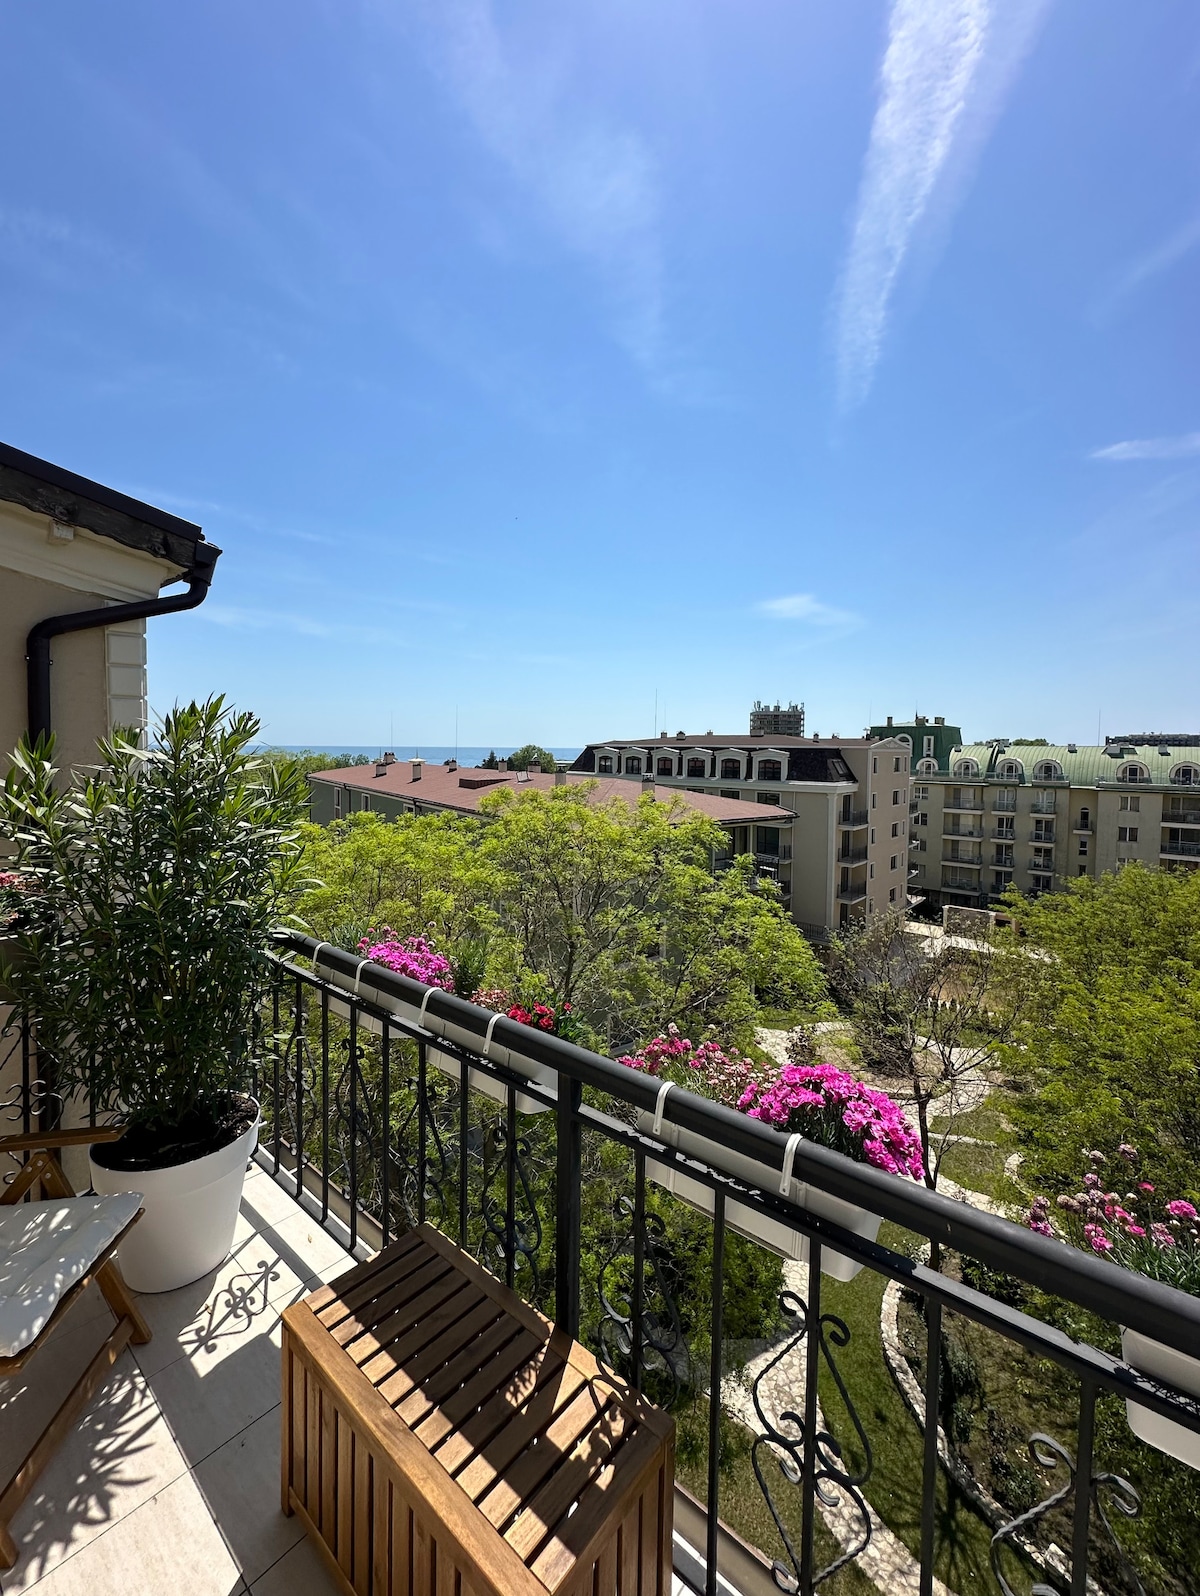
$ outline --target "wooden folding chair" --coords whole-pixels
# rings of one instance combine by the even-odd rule
[[[16,1373],[29,1363],[92,1281],[96,1282],[118,1323],[0,1494],[0,1570],[12,1567],[18,1554],[8,1526],[36,1480],[128,1342],[143,1344],[152,1338],[112,1255],[120,1242],[142,1215],[140,1206],[128,1217],[130,1197],[77,1199],[54,1152],[60,1149],[117,1139],[122,1130],[89,1128],[0,1137],[0,1156],[24,1152],[32,1154],[7,1187],[0,1189],[0,1210],[16,1205],[31,1234],[44,1204],[71,1201],[73,1207],[64,1214],[61,1233],[67,1248],[63,1260],[65,1287],[37,1332],[11,1355],[0,1356],[0,1379]],[[21,1232],[12,1214],[4,1227],[6,1242],[12,1240],[8,1233],[16,1229],[16,1244],[6,1251],[10,1260],[21,1252]],[[11,1318],[21,1319],[25,1300],[17,1293],[3,1301],[4,1284],[0,1283],[0,1306],[20,1305]],[[48,1305],[43,1286],[36,1315],[31,1315],[24,1334],[29,1335]],[[83,1231],[71,1232],[74,1213],[83,1215]],[[38,1187],[42,1198],[21,1201]]]

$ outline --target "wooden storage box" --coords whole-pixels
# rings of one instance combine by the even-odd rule
[[[424,1225],[283,1314],[283,1510],[299,1514],[342,1590],[365,1596],[671,1596],[674,1421],[600,1371],[594,1358],[430,1227]]]

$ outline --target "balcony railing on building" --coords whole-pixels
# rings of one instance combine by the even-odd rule
[[[251,1081],[265,1116],[259,1155],[278,1182],[353,1255],[376,1249],[414,1223],[432,1223],[621,1376],[679,1415],[680,1435],[675,1571],[705,1596],[814,1592],[833,1571],[858,1566],[882,1589],[932,1593],[936,1568],[955,1567],[944,1469],[956,1465],[944,1428],[955,1412],[957,1371],[942,1354],[951,1320],[996,1340],[1012,1382],[1023,1382],[1033,1437],[997,1430],[987,1443],[1028,1473],[1028,1444],[1038,1467],[1025,1508],[992,1518],[988,1556],[994,1572],[1030,1588],[1030,1565],[1056,1589],[1086,1596],[1099,1569],[1111,1594],[1139,1590],[1122,1530],[1141,1508],[1135,1487],[1105,1471],[1097,1404],[1117,1398],[1200,1439],[1200,1405],[1085,1339],[1074,1339],[1011,1303],[1017,1284],[1074,1306],[1077,1322],[1124,1326],[1184,1355],[1200,1346],[1200,1301],[1000,1218],[703,1100],[575,1046],[294,932],[277,937],[269,1060]],[[873,1510],[887,1499],[904,1442],[873,1396],[857,1328],[837,1316],[847,1267],[914,1302],[923,1352],[907,1386],[922,1436],[909,1463],[920,1511],[888,1530]],[[747,1364],[745,1347],[727,1344],[731,1249],[767,1229],[806,1270],[787,1274],[775,1349]],[[892,1246],[846,1227],[855,1208],[889,1223]],[[680,1301],[680,1247],[699,1262],[704,1291]],[[733,1486],[727,1472],[739,1455],[754,1461]],[[968,1271],[937,1266],[949,1256],[973,1263]],[[1042,1388],[1056,1393],[1042,1411],[1036,1401]]]
[[[1160,853],[1165,856],[1189,858],[1200,858],[1200,840],[1186,840],[1181,839],[1163,841],[1160,847]]]
[[[839,815],[837,823],[840,827],[859,828],[867,826],[869,822],[869,811],[865,809],[855,810],[844,809]]]
[[[836,861],[840,864],[857,864],[867,861],[868,849],[866,845],[851,847],[844,847],[836,854]]]

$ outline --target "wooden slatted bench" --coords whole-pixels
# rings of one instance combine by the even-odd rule
[[[674,1421],[600,1370],[594,1358],[430,1227],[422,1225],[283,1315],[282,1491],[284,1512],[299,1514],[340,1588],[359,1596],[671,1596]]]

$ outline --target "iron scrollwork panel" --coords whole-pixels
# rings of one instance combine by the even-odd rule
[[[597,1280],[600,1315],[597,1331],[601,1361],[612,1371],[633,1382],[667,1410],[675,1409],[694,1386],[691,1356],[672,1286],[666,1228],[659,1214],[643,1213],[638,1237],[634,1234],[639,1222],[634,1198],[621,1196],[614,1207],[619,1231],[617,1243],[601,1264]],[[640,1255],[641,1281],[634,1283]]]
[[[751,1401],[762,1429],[751,1447],[752,1467],[787,1555],[788,1564],[776,1560],[773,1569],[776,1585],[790,1596],[802,1588],[815,1587],[862,1554],[872,1539],[872,1519],[862,1491],[874,1471],[871,1444],[844,1382],[833,1351],[849,1344],[850,1332],[845,1322],[833,1314],[823,1314],[814,1322],[809,1306],[790,1289],[779,1296],[781,1311],[796,1327],[771,1359],[756,1375],[751,1387]],[[805,1581],[801,1556],[772,1492],[769,1465],[773,1461],[784,1481],[795,1489],[801,1486],[807,1447],[813,1447],[815,1497],[827,1508],[839,1508],[843,1497],[852,1505],[852,1531],[840,1555]],[[774,1418],[764,1402],[764,1388],[778,1369],[788,1381],[788,1390],[803,1392],[803,1378],[793,1360],[802,1347],[805,1358],[816,1355],[831,1372],[843,1410],[853,1429],[864,1462],[857,1470],[848,1464],[839,1441],[814,1418],[810,1433],[802,1413],[792,1406],[782,1407]]]

